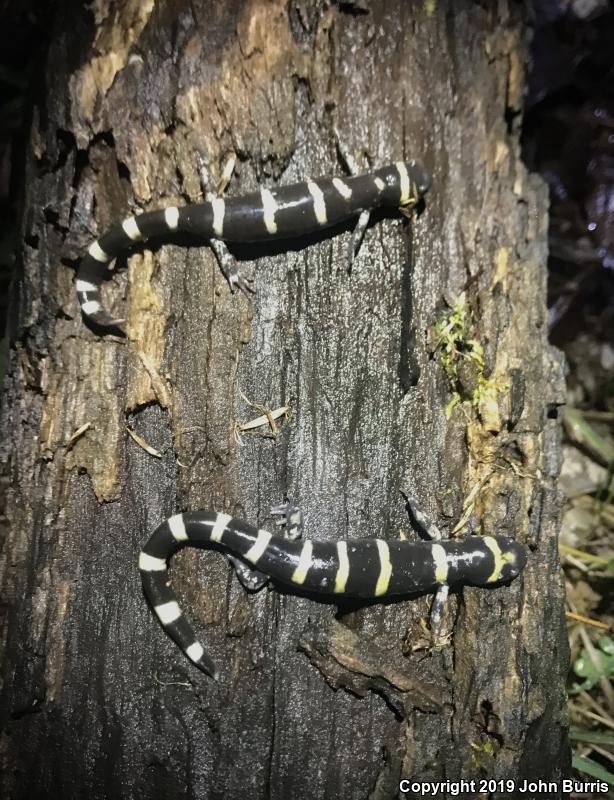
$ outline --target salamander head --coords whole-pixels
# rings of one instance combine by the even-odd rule
[[[421,165],[413,161],[406,162],[400,161],[394,164],[375,171],[372,176],[376,186],[380,192],[379,201],[384,206],[397,208],[406,216],[411,216],[420,199],[430,188],[432,181],[431,174]]]
[[[432,181],[432,176],[425,168],[415,162],[400,162],[397,166],[400,178],[399,187],[400,196],[399,201],[399,211],[404,215],[411,218],[417,205],[420,200],[430,188]]]
[[[527,563],[527,551],[525,547],[511,538],[498,536],[494,537],[486,536],[482,540],[492,554],[494,561],[493,572],[488,576],[487,584],[494,584],[507,582],[517,577]]]
[[[431,187],[432,183],[432,175],[422,166],[414,162],[406,162],[407,169],[412,181],[415,185],[415,190],[420,198],[427,193]]]

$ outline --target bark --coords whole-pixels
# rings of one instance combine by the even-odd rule
[[[314,0],[157,2],[60,3],[50,42],[44,99],[34,110],[24,179],[22,275],[15,290],[3,420],[8,529],[1,561],[6,633],[2,719],[3,797],[26,798],[396,798],[400,779],[495,778],[557,780],[568,771],[564,692],[568,656],[556,540],[561,499],[556,484],[560,460],[558,407],[563,401],[562,363],[546,339],[545,284],[547,193],[520,160],[519,135],[527,59],[528,24],[519,3],[373,1],[330,4]],[[469,587],[451,598],[446,623],[452,634],[444,648],[428,650],[423,624],[431,599],[343,608],[266,590],[249,597],[219,555],[183,551],[172,564],[180,600],[224,673],[218,685],[194,670],[159,628],[142,596],[135,559],[154,526],[177,510],[212,508],[270,526],[269,508],[288,494],[301,504],[307,537],[396,536],[410,529],[398,490],[408,485],[448,531],[464,516],[479,530],[514,535],[532,550],[522,579],[492,591]],[[335,126],[347,148],[364,154],[365,167],[413,157],[432,168],[435,180],[423,213],[410,225],[387,218],[370,227],[351,273],[345,267],[346,230],[278,246],[235,248],[259,290],[253,304],[229,291],[209,247],[181,241],[142,249],[123,263],[104,287],[108,305],[118,314],[127,308],[129,338],[97,337],[80,319],[74,291],[74,265],[93,237],[131,211],[200,200],[196,155],[201,150],[219,173],[230,150],[240,157],[229,193],[342,172],[332,135]],[[436,346],[435,325],[464,291],[468,311],[465,337],[482,343],[491,401],[459,403],[446,419],[452,389]],[[244,434],[242,446],[234,442],[234,424],[259,415],[241,397],[271,408],[289,404],[293,415],[274,438]],[[476,399],[480,374],[458,374],[454,389]],[[162,454],[155,459],[129,438],[127,425]]]

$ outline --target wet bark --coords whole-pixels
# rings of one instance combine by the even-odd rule
[[[556,485],[560,459],[558,407],[563,401],[562,364],[546,339],[545,281],[547,194],[522,163],[518,144],[527,59],[527,21],[517,3],[425,2],[322,3],[317,0],[132,2],[114,5],[61,3],[51,40],[43,102],[34,111],[24,178],[22,274],[15,290],[3,416],[8,530],[1,559],[5,641],[2,701],[2,795],[7,798],[237,798],[396,798],[400,780],[559,778],[567,773],[564,692],[567,650],[556,542],[561,501]],[[450,599],[445,647],[429,650],[423,625],[431,599],[342,609],[269,590],[247,596],[221,556],[185,551],[173,561],[173,579],[183,604],[224,673],[218,685],[194,670],[156,624],[142,596],[136,562],[139,549],[158,522],[178,510],[212,508],[270,526],[269,508],[288,495],[300,502],[308,538],[412,535],[398,490],[409,486],[444,529],[451,530],[462,517],[476,530],[514,535],[532,550],[522,579],[492,591],[468,587]],[[103,289],[110,309],[128,314],[128,338],[99,337],[83,324],[74,293],[74,267],[82,250],[108,225],[134,211],[200,200],[196,153],[203,151],[218,174],[231,150],[240,157],[229,193],[342,172],[333,129],[367,167],[413,157],[434,171],[434,184],[423,212],[411,224],[387,218],[371,226],[351,272],[344,262],[349,230],[283,246],[234,249],[258,288],[254,304],[230,292],[208,247],[175,241],[144,248],[119,265]],[[441,319],[463,308],[461,349],[484,357],[448,376],[442,363]],[[274,437],[234,435],[235,423],[259,415],[242,397],[272,409],[288,404],[293,414]],[[127,426],[162,455],[152,457],[128,435]],[[455,391],[461,399],[445,416]]]

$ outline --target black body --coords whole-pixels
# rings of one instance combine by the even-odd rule
[[[388,541],[373,539],[352,539],[333,542],[290,540],[256,528],[241,520],[212,512],[198,511],[172,517],[157,528],[143,549],[139,563],[145,594],[168,633],[185,653],[205,672],[215,676],[215,669],[178,606],[167,570],[168,560],[180,547],[187,546],[217,550],[234,556],[288,588],[334,597],[381,598],[399,597],[431,591],[444,584],[451,585],[466,583],[485,586],[513,579],[526,565],[526,549],[507,537],[468,537],[462,540],[432,542]]]
[[[181,208],[172,207],[140,214],[115,225],[94,242],[81,261],[77,277],[77,294],[84,316],[99,326],[118,327],[123,321],[110,316],[101,305],[100,286],[111,261],[136,243],[150,238],[175,232],[191,234],[207,240],[215,239],[236,243],[295,238],[341,223],[362,213],[380,207],[411,209],[430,187],[432,178],[425,169],[414,162],[399,162],[366,175],[308,181],[269,190],[265,189],[240,197],[214,200]]]

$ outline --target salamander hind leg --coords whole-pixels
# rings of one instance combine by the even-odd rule
[[[269,577],[265,574],[257,570],[251,568],[240,559],[228,553],[227,558],[235,570],[238,580],[245,589],[250,592],[255,592],[259,591],[266,586],[269,581]]]
[[[234,156],[229,159],[223,171],[222,176],[215,188],[207,160],[203,153],[198,152],[197,157],[201,188],[206,200],[212,203],[214,212],[214,225],[223,225],[223,218],[225,211],[224,202],[220,195],[224,192],[230,180],[236,159]],[[244,275],[240,269],[235,259],[222,239],[211,237],[209,243],[218,261],[221,270],[233,293],[238,289],[249,298],[255,293],[252,280]],[[222,221],[216,220],[216,216],[220,217]]]
[[[354,261],[360,249],[364,235],[369,223],[371,215],[371,209],[366,209],[361,211],[351,236],[347,251],[347,256],[348,272],[350,272]],[[337,148],[340,158],[350,175],[354,177],[360,174],[361,170],[356,159],[343,142],[335,128],[334,133]]]
[[[283,529],[283,535],[290,540],[295,540],[301,538],[303,525],[302,514],[298,506],[293,502],[291,498],[287,498],[282,504],[271,507],[271,514],[278,518],[275,523],[278,527]]]
[[[299,507],[289,498],[283,503],[271,508],[271,514],[276,518],[275,523],[282,531],[282,535],[289,540],[296,540],[302,536],[302,517]],[[248,591],[253,592],[260,591],[269,581],[269,576],[255,569],[249,567],[245,562],[230,554],[226,555],[232,565],[242,586]]]

